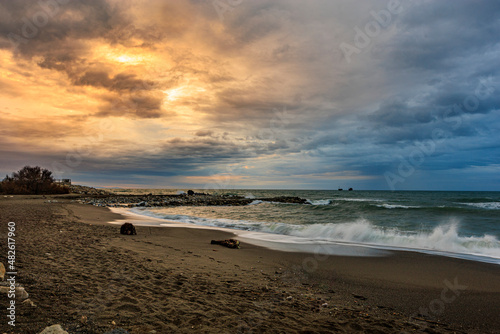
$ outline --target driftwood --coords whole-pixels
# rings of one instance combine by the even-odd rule
[[[120,230],[120,234],[129,235],[137,235],[136,230],[134,225],[130,223],[125,223],[121,226]]]
[[[230,248],[240,249],[240,243],[238,240],[232,239],[228,239],[226,240],[213,240],[212,239],[211,244],[216,244],[220,245]]]

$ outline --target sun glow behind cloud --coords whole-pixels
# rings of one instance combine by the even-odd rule
[[[116,59],[118,62],[130,64],[137,64],[143,61],[143,57],[131,56],[126,55],[122,55],[116,58]]]
[[[185,87],[179,87],[177,88],[164,91],[166,98],[169,102],[172,102],[180,98],[181,96],[186,95],[185,91],[184,93]]]
[[[154,53],[149,52],[145,50],[130,48],[124,46],[118,45],[108,45],[105,41],[97,40],[91,48],[94,59],[94,61],[104,61],[114,62],[116,66],[125,65],[134,65],[145,64],[148,62],[154,61],[153,60]]]

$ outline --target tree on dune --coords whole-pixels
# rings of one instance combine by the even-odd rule
[[[0,184],[0,192],[11,194],[52,194],[69,193],[69,189],[56,184],[51,171],[42,168],[38,166],[34,167],[26,166],[17,172],[13,172],[11,176],[6,176]]]

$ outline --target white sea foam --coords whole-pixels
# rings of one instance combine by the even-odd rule
[[[383,203],[385,204],[375,205],[378,207],[389,209],[405,209],[422,208],[419,206],[409,206],[401,205],[391,204]]]
[[[481,202],[479,203],[459,203],[459,204],[471,206],[484,209],[497,210],[499,210],[500,208],[500,202]]]
[[[500,242],[495,236],[487,235],[475,237],[471,236],[467,237],[458,235],[458,224],[453,222],[437,226],[433,230],[419,232],[403,231],[393,228],[383,228],[375,226],[366,220],[362,219],[352,223],[338,224],[319,224],[309,225],[293,234],[300,236],[311,238],[317,238],[329,240],[382,246],[397,247],[412,249],[432,250],[456,253],[460,253],[489,256],[500,259]]]
[[[442,224],[429,231],[405,231],[395,228],[388,228],[377,226],[365,219],[359,219],[353,222],[336,224],[319,224],[301,225],[267,222],[261,222],[215,218],[207,218],[184,215],[167,215],[140,209],[131,209],[135,212],[158,218],[201,226],[234,229],[244,231],[260,232],[295,237],[292,239],[288,238],[283,242],[296,243],[299,239],[304,242],[321,243],[327,242],[369,246],[385,249],[399,249],[430,252],[451,256],[469,255],[473,257],[486,257],[495,259],[494,263],[500,263],[500,242],[495,236],[486,234],[482,236],[460,236],[459,231],[459,226],[458,222],[453,221]]]
[[[336,198],[333,200],[338,201],[345,201],[362,202],[380,202],[384,201],[383,199],[379,199],[363,198]]]
[[[330,199],[324,199],[320,200],[307,200],[308,203],[312,205],[328,205],[332,203],[332,200]]]

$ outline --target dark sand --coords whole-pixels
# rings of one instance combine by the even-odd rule
[[[225,232],[199,229],[137,227],[138,236],[123,236],[119,234],[119,226],[105,223],[122,217],[112,213],[107,209],[75,204],[65,198],[16,197],[0,197],[0,253],[7,254],[6,242],[7,222],[16,221],[16,263],[18,267],[17,281],[25,287],[36,307],[18,302],[16,306],[16,328],[7,325],[6,310],[8,299],[0,296],[0,333],[39,333],[48,325],[59,324],[70,333],[104,333],[115,328],[122,328],[132,333],[235,333],[463,333],[500,333],[500,266],[409,252],[394,252],[388,257],[347,257],[273,251],[246,243],[236,250],[210,244],[211,239],[225,239],[233,236]]]

